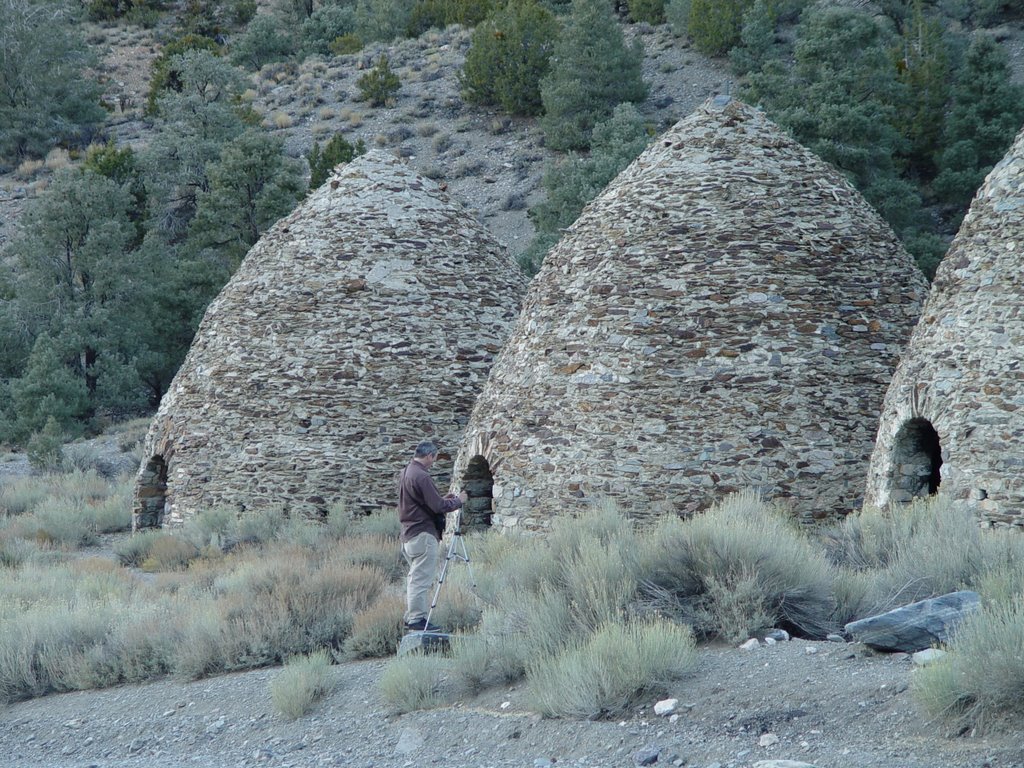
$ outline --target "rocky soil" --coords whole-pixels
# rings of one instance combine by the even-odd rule
[[[310,715],[290,723],[273,711],[268,688],[278,668],[184,683],[168,681],[101,691],[59,695],[12,705],[0,714],[0,765],[22,768],[178,768],[189,765],[217,768],[232,766],[400,768],[436,764],[452,768],[533,768],[631,766],[657,755],[656,765],[708,768],[950,768],[1007,768],[1024,766],[1024,748],[1018,732],[952,735],[921,715],[910,696],[913,662],[904,655],[876,655],[857,645],[795,641],[748,651],[722,647],[702,649],[695,672],[666,691],[680,702],[673,717],[654,714],[654,698],[626,716],[612,721],[543,720],[525,708],[526,691],[518,687],[493,689],[461,705],[400,715],[391,714],[375,688],[387,661],[363,661],[333,667],[336,689]]]

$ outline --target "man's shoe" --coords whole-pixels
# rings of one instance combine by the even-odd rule
[[[440,627],[428,623],[425,618],[414,621],[405,623],[405,627],[407,631],[439,632],[442,631]]]

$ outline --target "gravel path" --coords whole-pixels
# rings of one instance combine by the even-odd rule
[[[903,655],[875,655],[856,645],[795,641],[748,651],[731,648],[703,648],[697,669],[668,692],[679,700],[676,720],[653,714],[654,699],[622,720],[589,722],[542,719],[525,709],[525,691],[518,687],[494,689],[456,706],[395,716],[377,694],[376,683],[387,661],[365,661],[334,667],[338,687],[312,714],[291,723],[274,714],[268,684],[280,670],[268,669],[187,683],[165,680],[146,685],[53,696],[12,705],[0,714],[0,766],[39,768],[227,766],[313,767],[317,766],[398,767],[441,765],[456,768],[553,768],[557,766],[632,766],[641,750],[658,749],[658,765],[747,768],[765,760],[792,760],[824,768],[1005,768],[1024,766],[1024,748],[1018,733],[951,737],[918,714],[908,689],[913,663]]]

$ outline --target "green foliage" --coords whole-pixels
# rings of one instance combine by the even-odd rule
[[[664,692],[668,683],[680,678],[696,664],[695,641],[690,630],[660,619],[650,622],[610,623],[601,626],[592,634],[576,642],[556,657],[536,659],[531,666],[529,677],[532,706],[543,715],[582,718],[620,715],[642,700]]]
[[[665,15],[670,28],[675,36],[682,37],[688,33],[688,22],[691,4],[691,0],[668,0],[665,4]]]
[[[296,42],[291,33],[289,26],[282,18],[269,14],[262,14],[256,16],[248,25],[245,31],[231,47],[230,56],[232,63],[253,70],[258,70],[267,63],[286,60],[293,56],[296,50]]]
[[[911,166],[910,171],[930,179],[935,175],[933,155],[940,142],[946,107],[950,92],[951,64],[948,53],[950,46],[939,18],[925,15],[922,0],[915,0],[912,14],[904,24],[900,40],[900,50],[897,66],[899,81],[906,87],[907,99],[897,105],[897,128],[909,141],[908,158]]]
[[[982,533],[968,509],[943,496],[937,496],[899,508],[899,514],[891,514],[870,508],[845,520],[832,536],[831,557],[840,569],[837,576],[837,591],[841,598],[837,607],[838,622],[845,623],[912,602],[977,584],[986,569],[987,552]]]
[[[330,656],[324,649],[307,655],[295,657],[287,660],[283,668],[272,681],[270,685],[271,699],[276,710],[286,718],[292,720],[299,718],[311,711],[316,703],[330,692],[334,686],[330,668],[331,662]]]
[[[308,156],[308,161],[310,169],[310,190],[318,188],[329,178],[332,171],[339,165],[349,163],[356,157],[366,152],[365,144],[362,139],[358,139],[355,144],[348,142],[341,133],[336,133],[321,150],[319,143],[315,141]]]
[[[77,26],[71,6],[57,0],[1,0],[0,5],[0,115],[0,161],[14,164],[27,157],[40,157],[57,144],[86,145],[106,115],[99,102],[100,88],[86,73],[93,60]]]
[[[945,719],[964,731],[975,728],[986,729],[1005,717],[1018,718],[1023,711],[1020,691],[1024,683],[1024,600],[1019,595],[1014,599],[1003,603],[989,604],[963,622],[950,642],[947,655],[934,663],[916,671],[912,681],[912,693],[929,714]]]
[[[559,36],[553,55],[551,69],[541,82],[541,94],[545,112],[541,122],[547,145],[556,150],[587,149],[594,125],[609,116],[617,105],[623,102],[642,103],[648,90],[641,73],[642,49],[638,40],[631,48],[626,46],[622,32],[605,0],[573,0],[572,11]]]
[[[129,219],[136,225],[137,237],[131,244],[132,248],[139,245],[144,231],[143,227],[146,208],[146,193],[140,165],[132,148],[127,146],[119,149],[112,140],[102,145],[93,145],[88,148],[82,167],[84,171],[90,171],[111,180],[129,192],[133,201],[128,213]]]
[[[87,15],[91,21],[104,21],[124,18],[130,21],[138,21],[143,20],[150,21],[154,20],[164,8],[163,2],[152,2],[145,0],[89,0],[86,7]]]
[[[355,8],[356,20],[356,34],[365,42],[376,41],[387,42],[404,35],[410,27],[416,0],[356,0]]]
[[[400,87],[400,81],[397,75],[391,69],[387,55],[382,54],[379,58],[376,65],[368,72],[357,79],[356,84],[360,91],[362,99],[369,102],[373,106],[382,106],[397,93]]]
[[[687,31],[696,48],[706,54],[714,56],[725,54],[740,41],[744,15],[747,10],[752,4],[754,0],[690,0],[690,7],[687,22]]]
[[[363,40],[354,34],[346,34],[332,40],[329,46],[330,52],[335,55],[347,55],[355,53],[361,50],[364,46]]]
[[[233,269],[265,230],[280,218],[290,212],[305,192],[299,164],[283,154],[283,140],[251,128],[225,144],[218,159],[207,167],[207,188],[197,190],[195,217],[190,225],[187,246],[196,250],[215,249],[218,258],[228,261]]]
[[[437,655],[407,654],[390,662],[381,676],[378,686],[382,698],[397,714],[435,707],[444,702],[443,684],[449,665],[443,657]]]
[[[159,99],[167,91],[180,92],[184,85],[179,61],[175,58],[188,51],[205,50],[215,55],[220,55],[220,46],[211,38],[193,34],[187,34],[166,44],[152,64],[149,88],[147,98],[146,115],[153,115],[157,113]]]
[[[939,198],[963,207],[967,205],[993,165],[1000,160],[1012,142],[1024,119],[1024,88],[1010,81],[1008,60],[1005,51],[988,35],[978,32],[972,39],[963,64],[958,70],[953,87],[953,103],[945,123],[945,148],[938,160],[940,171],[933,185]]]
[[[657,609],[691,624],[699,635],[738,640],[766,627],[783,626],[803,636],[820,638],[833,628],[832,570],[821,551],[778,512],[748,493],[730,497],[703,514],[686,521],[673,518],[662,521],[650,533],[639,559],[646,591]]]
[[[497,11],[475,29],[460,78],[463,95],[469,102],[486,105],[499,105],[508,114],[531,115],[539,114],[543,108],[539,84],[548,71],[554,44],[558,34],[558,24],[553,14],[534,0],[511,0],[507,6]]]
[[[12,432],[8,439],[20,440],[43,429],[53,419],[60,431],[77,432],[76,421],[86,415],[88,408],[88,395],[84,380],[75,374],[60,354],[57,346],[48,334],[43,333],[37,338],[23,375],[11,383],[13,418]]]
[[[665,0],[630,0],[628,9],[630,20],[636,22],[647,22],[653,24],[661,24],[666,20],[665,11]]]
[[[497,8],[501,6],[500,0],[417,0],[412,10],[407,33],[408,37],[417,37],[431,28],[444,28],[452,24],[458,24],[467,27],[474,27],[484,20]]]
[[[333,50],[332,43],[338,39],[351,35],[355,28],[355,12],[351,6],[336,4],[327,4],[316,8],[311,15],[302,22],[300,33],[302,51],[307,54],[320,54],[340,53]]]
[[[65,440],[65,436],[58,421],[54,416],[50,415],[42,429],[31,436],[25,448],[30,465],[40,471],[51,471],[60,466],[62,457],[62,447]]]
[[[743,15],[743,21],[738,44],[729,51],[730,62],[734,70],[740,75],[758,70],[768,61],[776,57],[778,52],[778,45],[776,41],[776,14],[773,0],[755,0]]]
[[[538,270],[544,254],[557,241],[561,231],[572,224],[589,201],[593,199],[626,167],[645,149],[650,137],[641,115],[630,102],[616,107],[611,117],[594,127],[590,157],[571,156],[566,160],[549,165],[542,179],[547,195],[544,201],[530,209],[529,214],[537,233],[535,242],[538,252],[543,245],[547,245],[536,260],[527,264],[527,271],[532,274]]]
[[[385,657],[394,655],[404,631],[403,620],[405,601],[402,596],[392,595],[384,597],[355,615],[351,633],[345,640],[342,649],[343,658],[350,659]]]

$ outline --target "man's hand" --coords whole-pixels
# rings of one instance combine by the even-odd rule
[[[468,499],[468,493],[464,490],[462,490],[459,495],[459,498],[462,503],[466,503]]]

